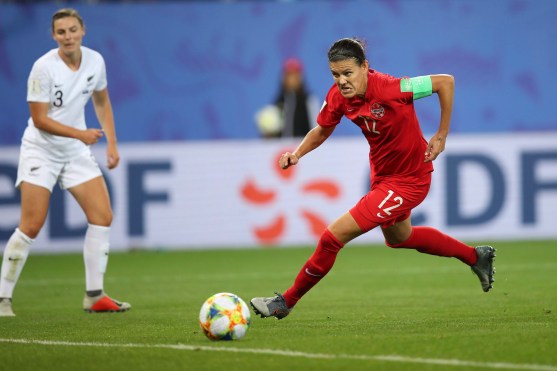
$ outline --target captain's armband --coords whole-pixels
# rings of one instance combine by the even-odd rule
[[[422,76],[410,78],[405,78],[401,79],[400,84],[401,92],[413,92],[413,99],[415,100],[429,96],[432,94],[432,81],[430,75],[425,75],[427,76]]]

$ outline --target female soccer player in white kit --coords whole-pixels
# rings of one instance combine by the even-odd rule
[[[89,148],[104,135],[107,141],[107,167],[113,170],[118,164],[119,160],[112,108],[108,93],[104,60],[99,53],[81,45],[85,30],[82,18],[75,9],[61,9],[52,16],[52,36],[59,46],[40,57],[34,64],[29,77],[27,98],[31,115],[22,140],[16,185],[21,191],[21,220],[5,247],[0,274],[0,316],[14,316],[12,309],[12,297],[14,289],[27,258],[31,244],[40,231],[46,219],[51,192],[56,183],[71,193],[85,213],[88,223],[83,250],[86,276],[86,292],[83,302],[83,310],[91,312],[122,312],[131,308],[130,304],[111,299],[104,291],[104,275],[108,260],[110,227],[112,220],[112,213],[108,191],[103,176]],[[88,129],[85,122],[84,107],[91,97],[101,129]]]

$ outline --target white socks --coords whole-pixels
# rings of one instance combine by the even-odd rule
[[[86,291],[103,290],[104,278],[108,261],[110,227],[106,227],[89,224],[85,237],[84,248],[84,258],[86,277]],[[28,256],[32,240],[17,228],[8,241],[4,250],[0,275],[0,298],[12,298],[14,289]]]
[[[4,250],[0,278],[0,298],[12,298],[13,292],[21,272],[29,254],[30,246],[34,240],[27,236],[17,228],[16,228],[9,240]]]
[[[104,278],[104,274],[106,271],[108,261],[109,245],[109,239],[110,227],[99,226],[90,224],[89,223],[85,237],[83,254],[84,258],[86,278],[86,291],[90,291],[103,290]]]

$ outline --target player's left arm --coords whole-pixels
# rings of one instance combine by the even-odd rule
[[[454,96],[454,78],[452,75],[440,74],[438,75],[430,75],[431,81],[431,92],[438,95],[440,107],[440,122],[438,131],[435,134],[430,140],[424,158],[424,162],[430,162],[435,160],[441,152],[445,150],[446,139],[449,132]]]
[[[107,167],[110,169],[117,167],[120,159],[117,145],[117,141],[115,129],[114,118],[111,102],[108,93],[108,89],[105,88],[99,91],[94,91],[92,97],[94,107],[97,118],[104,132],[104,134],[107,140]]]

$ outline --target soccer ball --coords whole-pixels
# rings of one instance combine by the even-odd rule
[[[239,340],[245,335],[250,325],[251,321],[249,308],[241,298],[231,293],[217,293],[206,300],[202,306],[199,315],[199,319],[200,327],[208,338],[212,340]]]
[[[267,105],[256,112],[255,117],[256,122],[260,132],[262,134],[265,136],[272,136],[278,134],[283,128],[283,122],[281,112],[279,108],[275,105]]]

